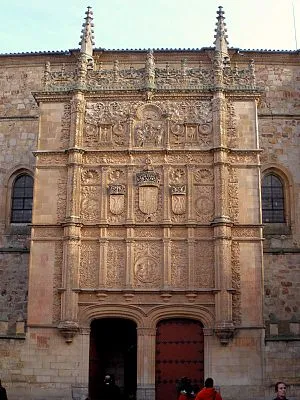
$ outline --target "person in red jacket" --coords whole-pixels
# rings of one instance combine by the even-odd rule
[[[222,398],[220,394],[213,388],[214,382],[212,378],[207,378],[205,381],[205,387],[201,390],[198,393],[195,399],[196,400],[222,400]]]

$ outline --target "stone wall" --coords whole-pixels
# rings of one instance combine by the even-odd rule
[[[10,209],[11,189],[14,179],[20,171],[32,173],[35,161],[32,152],[36,147],[37,143],[38,123],[38,108],[31,92],[39,87],[42,68],[37,65],[33,66],[31,61],[16,57],[3,60],[0,70],[0,201],[0,318],[1,327],[0,335],[24,335],[24,328],[27,316],[28,267],[30,240],[30,227],[25,224],[10,224]]]

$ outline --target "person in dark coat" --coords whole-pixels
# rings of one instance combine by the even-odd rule
[[[99,396],[101,400],[120,400],[120,391],[119,387],[115,384],[115,380],[113,375],[108,374],[106,375],[105,375],[103,384],[101,388],[100,396]]]
[[[1,380],[0,381],[0,400],[8,400],[6,390],[2,385]]]
[[[273,400],[289,400],[286,397],[286,390],[287,388],[285,383],[281,381],[280,381],[275,384],[275,386],[276,398]]]

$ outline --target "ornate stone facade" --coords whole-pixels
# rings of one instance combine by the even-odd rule
[[[222,9],[218,11],[215,48],[192,51],[113,52],[92,50],[91,28],[92,14],[88,8],[80,50],[69,54],[22,56],[24,64],[18,66],[18,56],[1,56],[5,65],[11,66],[11,74],[2,69],[0,76],[5,95],[7,82],[14,82],[19,72],[23,86],[9,91],[9,97],[18,100],[0,106],[0,122],[5,132],[3,144],[11,144],[1,157],[1,272],[5,278],[1,282],[1,351],[4,370],[9,363],[15,363],[16,375],[8,371],[1,377],[18,399],[24,391],[24,398],[58,398],[59,393],[66,398],[84,398],[88,395],[90,332],[92,321],[104,318],[124,318],[135,322],[137,329],[137,400],[155,400],[155,331],[158,323],[169,318],[183,318],[201,321],[204,333],[204,374],[215,376],[225,398],[267,398],[272,382],[283,378],[299,392],[296,374],[298,365],[295,358],[289,374],[272,365],[278,350],[290,345],[284,364],[298,349],[285,340],[299,341],[300,314],[296,286],[299,282],[299,200],[296,195],[299,185],[298,107],[299,53],[246,52],[242,60],[237,50],[228,50]],[[289,184],[286,192],[288,223],[275,232],[265,229],[264,256],[260,193],[261,172],[279,169]],[[28,226],[10,223],[10,201],[15,173],[34,170],[35,183],[28,282]],[[279,103],[274,72],[284,86]],[[5,306],[10,291],[16,294],[9,306]],[[62,380],[62,371],[68,369],[74,372]],[[291,80],[284,80],[287,72]]]

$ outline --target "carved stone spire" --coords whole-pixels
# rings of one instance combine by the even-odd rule
[[[228,47],[227,32],[224,14],[224,12],[221,6],[219,6],[219,8],[217,12],[217,21],[216,25],[217,27],[215,30],[216,34],[214,35],[215,39],[214,43],[215,45],[215,51],[218,52],[223,60],[225,59],[229,60]]]
[[[93,53],[93,47],[94,43],[93,41],[94,37],[93,35],[94,31],[93,30],[94,24],[92,23],[93,19],[93,12],[91,11],[91,7],[87,7],[87,11],[84,13],[86,14],[85,21],[82,26],[83,27],[82,31],[82,35],[80,36],[81,40],[79,44],[81,47],[81,53],[83,53],[91,57],[92,57]]]

